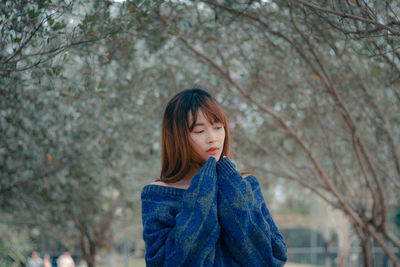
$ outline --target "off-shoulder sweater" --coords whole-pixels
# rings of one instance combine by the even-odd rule
[[[145,259],[147,266],[278,266],[283,266],[287,259],[286,248],[283,238],[273,220],[263,198],[258,181],[254,176],[243,177],[236,171],[235,166],[226,156],[217,163],[214,157],[210,158],[194,176],[188,189],[183,189],[157,185],[147,185],[143,188],[141,196],[142,206],[143,237],[146,247]]]

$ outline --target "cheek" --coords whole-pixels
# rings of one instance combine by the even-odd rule
[[[225,140],[225,131],[224,129],[220,135],[220,141],[221,139],[223,144]]]
[[[193,148],[196,152],[201,153],[202,149],[201,144],[200,146],[201,140],[199,137],[194,136],[190,136],[190,143]]]

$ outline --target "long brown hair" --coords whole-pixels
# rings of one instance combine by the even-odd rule
[[[225,130],[225,139],[221,157],[225,156],[229,156],[230,151],[229,146],[229,135],[226,117],[219,103],[207,92],[201,89],[194,88],[182,91],[173,97],[168,103],[164,113],[162,125],[162,166],[159,181],[174,183],[182,179],[194,168],[200,168],[205,162],[195,150],[191,146],[189,139],[189,134],[193,129],[196,122],[198,112],[201,110],[204,115],[210,123],[222,123]],[[192,114],[193,122],[189,126],[189,112]]]

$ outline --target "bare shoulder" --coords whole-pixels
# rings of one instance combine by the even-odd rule
[[[170,187],[181,189],[188,189],[188,188],[190,184],[191,183],[187,184],[189,183],[179,182],[170,184],[160,181],[156,181],[150,184],[152,185],[156,185]]]
[[[156,181],[150,184],[154,185],[169,186],[169,185],[164,182],[160,181]]]

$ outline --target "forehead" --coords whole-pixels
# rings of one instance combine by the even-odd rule
[[[203,110],[198,110],[195,120],[194,118],[193,120],[193,116],[191,112],[189,112],[189,119],[188,117],[189,128],[191,128],[197,125],[198,124],[208,124],[206,123],[213,124],[220,121],[219,120],[219,119],[212,114],[208,114],[202,111]]]
[[[192,112],[189,111],[188,117],[189,125],[191,125],[195,123],[204,123],[208,122],[208,120],[205,116],[203,112],[200,109],[195,116],[197,117],[195,118],[194,119]]]

